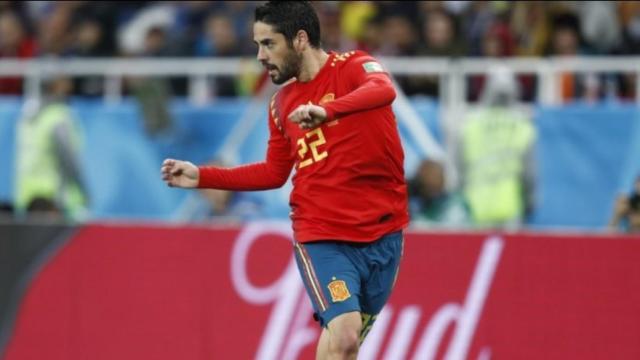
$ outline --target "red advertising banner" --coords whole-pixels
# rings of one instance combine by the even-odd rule
[[[93,225],[85,227],[48,263],[31,284],[22,304],[3,360],[150,359],[312,359],[320,329],[311,317],[311,307],[293,260],[289,226],[285,223],[253,223],[241,228],[215,228]],[[629,237],[528,234],[507,235],[409,232],[406,237],[405,256],[393,295],[364,344],[358,359],[640,359],[640,241]]]

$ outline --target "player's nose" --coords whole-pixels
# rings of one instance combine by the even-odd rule
[[[257,56],[257,60],[264,64],[265,63],[267,63],[268,58],[264,50],[260,47],[258,49]]]

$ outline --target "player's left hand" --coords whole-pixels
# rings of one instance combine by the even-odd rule
[[[293,122],[298,124],[301,129],[311,129],[315,128],[323,123],[327,119],[327,114],[324,108],[320,106],[311,104],[303,104],[305,105],[300,105],[293,111],[289,114],[288,119]]]

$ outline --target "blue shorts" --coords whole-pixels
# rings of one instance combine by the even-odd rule
[[[324,328],[332,319],[341,314],[356,311],[360,312],[363,320],[362,341],[370,329],[377,315],[382,309],[389,297],[396,280],[403,249],[403,235],[401,230],[386,235],[371,243],[362,243],[338,241],[320,241],[294,244],[297,264],[315,312],[314,316]]]

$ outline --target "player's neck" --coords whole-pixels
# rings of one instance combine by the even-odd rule
[[[320,49],[315,49],[311,48],[307,53],[303,54],[303,61],[300,73],[297,79],[300,82],[308,82],[314,79],[328,60],[329,56],[324,50]]]

